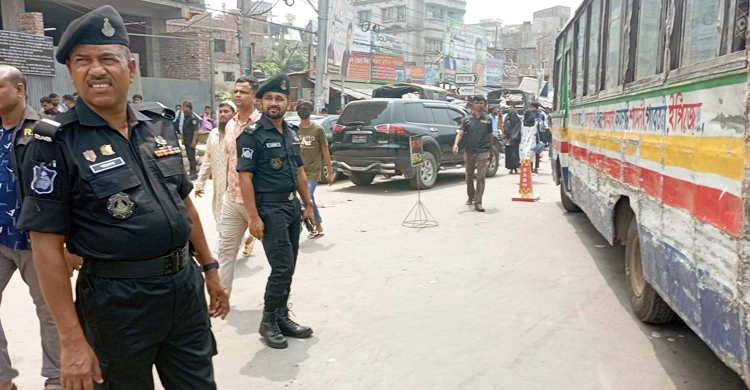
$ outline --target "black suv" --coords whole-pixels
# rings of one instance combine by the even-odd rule
[[[452,150],[460,123],[468,113],[459,107],[442,101],[407,99],[371,99],[349,103],[339,118],[333,134],[333,144],[331,148],[334,168],[349,176],[354,185],[369,185],[377,174],[389,176],[402,175],[409,179],[412,187],[426,189],[434,187],[439,169],[458,168],[464,164],[462,153],[454,155]],[[411,166],[409,151],[409,136],[423,135],[424,161],[420,176],[416,175],[417,170]],[[498,157],[502,146],[496,136],[493,143],[493,161],[486,176],[493,177],[498,169]]]

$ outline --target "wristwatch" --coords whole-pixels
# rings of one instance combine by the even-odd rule
[[[214,260],[212,263],[202,266],[203,272],[207,272],[214,269],[218,269],[219,268],[219,264],[218,261]]]

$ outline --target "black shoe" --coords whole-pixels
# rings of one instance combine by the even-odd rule
[[[262,321],[260,325],[259,332],[266,342],[269,347],[277,349],[283,349],[289,347],[286,339],[279,328],[277,312],[265,312],[264,310]]]
[[[472,199],[468,199],[465,204],[468,205],[472,205],[474,203]]]
[[[479,212],[485,212],[485,210],[482,206],[481,203],[476,203],[475,206],[475,210]]]
[[[305,338],[309,337],[313,334],[313,330],[309,327],[300,325],[293,321],[289,316],[289,308],[281,308],[276,310],[278,326],[284,336],[296,338]]]
[[[196,181],[198,178],[198,174],[194,173],[190,173],[192,174],[189,174],[189,179],[192,181]]]

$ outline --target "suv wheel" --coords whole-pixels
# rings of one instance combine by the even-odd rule
[[[350,178],[351,181],[357,186],[365,186],[370,185],[373,181],[375,177],[375,174],[371,174],[357,173],[352,172]]]
[[[498,170],[500,165],[499,163],[500,153],[498,149],[494,146],[493,146],[491,151],[493,155],[492,162],[488,167],[487,174],[486,172],[486,177],[494,177],[496,174]]]
[[[424,159],[421,168],[418,168],[418,174],[409,180],[411,186],[415,189],[431,189],[435,184],[437,179],[438,167],[437,160],[431,152],[424,151],[423,155]]]

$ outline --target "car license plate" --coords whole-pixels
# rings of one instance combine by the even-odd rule
[[[367,141],[367,136],[365,135],[352,135],[352,143],[366,143]]]

